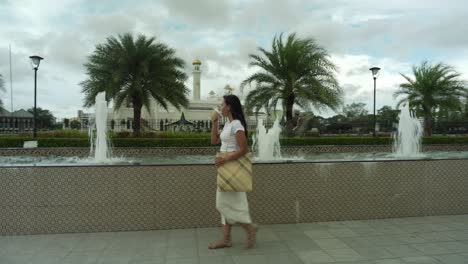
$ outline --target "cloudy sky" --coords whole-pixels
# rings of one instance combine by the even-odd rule
[[[355,0],[351,1],[339,0],[207,0],[190,1],[182,0],[139,1],[121,0],[0,0],[0,73],[4,76],[7,92],[0,94],[6,109],[10,110],[9,46],[12,50],[13,94],[14,109],[33,107],[34,76],[28,56],[39,55],[45,58],[38,71],[38,106],[51,110],[57,118],[76,116],[77,110],[82,109],[83,97],[79,83],[86,79],[83,66],[96,44],[103,43],[107,37],[127,32],[152,36],[177,50],[177,55],[187,61],[186,70],[190,74],[193,58],[199,58],[202,62],[202,97],[212,90],[219,93],[227,83],[238,89],[240,82],[257,69],[248,67],[248,54],[256,52],[257,46],[268,48],[275,34],[296,32],[300,37],[313,37],[328,51],[339,68],[338,79],[345,92],[345,103],[364,102],[371,110],[373,99],[373,83],[369,68],[377,65],[383,69],[377,81],[377,109],[384,105],[396,106],[392,94],[403,80],[399,73],[411,73],[411,66],[425,60],[450,64],[463,74],[463,79],[468,79],[468,31],[467,26],[468,2],[461,0],[399,0],[385,1]],[[187,81],[187,87],[192,88],[192,78]]]

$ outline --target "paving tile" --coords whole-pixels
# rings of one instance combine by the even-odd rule
[[[114,255],[110,256],[100,256],[97,261],[96,264],[128,264],[131,258],[130,256],[121,256]]]
[[[288,246],[290,250],[295,251],[315,250],[320,250],[320,247],[311,239],[307,238],[305,239],[301,239],[284,241]]]
[[[341,240],[351,248],[357,248],[370,247],[374,247],[376,246],[373,241],[370,240],[366,237],[353,237],[351,238],[341,238]]]
[[[276,232],[270,229],[263,229],[263,228],[257,232],[257,241],[260,242],[266,242],[279,241],[281,240]]]
[[[325,230],[307,230],[309,231],[304,231],[304,234],[310,238],[313,239],[331,238],[334,238],[335,236],[329,232]]]
[[[154,256],[142,256],[138,255],[133,257],[128,261],[128,264],[165,264],[165,259],[164,257]]]
[[[317,239],[313,240],[320,248],[324,250],[331,249],[336,249],[349,248],[348,245],[339,239],[335,238],[329,238],[327,239]]]
[[[327,226],[316,223],[300,223],[295,226],[300,230],[304,231],[313,230],[326,230],[330,228]]]
[[[301,260],[304,264],[319,263],[334,263],[335,261],[331,256],[324,251],[322,250],[308,250],[306,251],[300,251],[296,253]]]
[[[468,230],[460,231],[461,230],[457,230],[455,231],[446,231],[445,234],[450,237],[456,240],[468,240]]]
[[[187,258],[179,258],[167,259],[165,263],[166,264],[196,264],[200,263],[198,257],[191,257]]]
[[[468,253],[468,241],[448,241],[446,242],[441,242],[435,243],[439,246],[445,248],[450,252],[448,253]]]
[[[61,262],[68,264],[95,264],[102,253],[103,252],[79,252],[75,253],[73,252],[63,258]]]
[[[233,260],[232,256],[200,256],[199,259],[199,263],[202,264],[235,264],[234,259]]]
[[[281,232],[276,232],[277,237],[281,240],[291,240],[306,239],[310,238],[309,236],[304,233],[306,232],[310,232],[312,231],[308,231],[300,232],[302,231],[287,232],[279,231]],[[260,237],[260,234],[259,235]]]
[[[381,236],[376,236],[366,237],[366,239],[370,242],[372,246],[385,246],[398,245],[403,244],[401,241],[396,238],[396,235],[379,235]]]
[[[407,263],[403,262],[403,260],[398,258],[398,259],[397,258],[393,259],[387,259],[377,260],[376,259],[375,264],[405,264]]]
[[[186,258],[197,257],[198,255],[198,251],[196,247],[170,247],[172,248],[167,248],[166,254],[166,258],[168,259],[177,258]]]
[[[448,249],[443,247],[438,244],[434,243],[423,243],[419,244],[411,244],[412,247],[415,248],[423,253],[423,255],[431,255],[446,254],[453,253],[448,250]]]
[[[208,243],[221,238],[221,228],[198,228],[173,230],[68,234],[0,237],[0,263],[43,264],[101,264],[110,263],[115,264],[124,263],[128,264],[197,263],[218,263],[222,264],[249,263],[329,263],[366,264],[377,263],[382,264],[435,263],[449,264],[468,263],[468,215],[452,216],[416,217],[354,221],[309,223],[278,225],[263,225],[257,237],[257,246],[253,249],[245,249],[245,232],[239,227],[234,227],[232,232],[233,248],[211,250],[207,248]]]
[[[350,228],[332,228],[334,229],[330,229],[327,231],[335,237],[339,238],[348,237],[356,237],[361,235]]]
[[[429,232],[427,233],[415,233],[416,236],[420,237],[426,241],[427,242],[431,242],[450,241],[454,241],[454,239],[450,237],[446,234],[443,232]]]
[[[442,255],[432,256],[436,259],[439,260],[440,263],[447,264],[464,264],[468,263],[468,256],[466,256],[462,254],[450,254],[446,255]]]
[[[284,232],[288,232],[299,231],[300,230],[296,224],[278,224],[274,225],[270,225],[267,227],[274,231],[280,232],[280,231]],[[261,227],[262,229],[264,228],[262,227]]]
[[[395,257],[391,252],[386,249],[382,247],[366,247],[362,248],[354,248],[355,251],[365,259],[369,259],[373,260],[380,259],[392,258]]]
[[[383,233],[378,230],[378,229],[370,227],[366,227],[362,228],[349,228],[350,230],[359,236],[370,236],[383,235]]]
[[[402,244],[421,243],[426,243],[430,241],[428,241],[414,233],[409,234],[407,233],[405,234],[396,235],[392,236],[394,239]]]
[[[234,263],[239,264],[246,264],[250,263],[255,264],[282,264],[286,263],[291,264],[301,264],[303,263],[300,258],[296,255],[292,253],[285,253],[281,254],[277,254],[259,255],[244,255],[232,256]]]
[[[396,257],[402,257],[419,256],[424,255],[422,252],[414,248],[409,245],[397,245],[393,246],[389,246],[383,247],[387,250],[393,255]]]
[[[432,257],[426,256],[418,256],[414,257],[408,257],[402,258],[403,262],[409,264],[440,264],[440,262],[436,259]]]
[[[352,249],[348,248],[349,249],[337,249],[325,250],[325,252],[329,255],[336,261],[356,261],[365,260],[364,257],[359,254],[359,253]]]
[[[229,255],[259,255],[275,253],[291,252],[291,250],[288,246],[285,241],[273,241],[271,242],[267,242],[257,243],[255,247],[251,249],[246,249],[244,244],[241,244],[233,246],[232,248],[226,249],[226,254]]]

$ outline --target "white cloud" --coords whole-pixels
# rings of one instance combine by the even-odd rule
[[[427,0],[407,1],[399,0],[380,2],[365,0],[354,1],[336,0],[332,1],[320,0],[311,1],[303,0],[284,1],[278,0],[202,0],[198,1],[166,0],[157,1],[145,0],[136,2],[127,0],[112,1],[70,0],[16,0],[3,2],[0,6],[0,72],[5,78],[7,91],[9,86],[8,44],[12,45],[15,109],[32,107],[33,72],[29,64],[29,56],[35,54],[42,55],[45,59],[38,72],[39,105],[47,107],[58,117],[74,115],[82,105],[81,87],[77,84],[86,78],[82,65],[98,43],[103,43],[107,37],[126,32],[141,33],[152,36],[174,48],[179,56],[187,62],[186,72],[191,76],[191,62],[196,58],[202,59],[202,97],[212,90],[219,93],[227,83],[238,88],[241,81],[256,70],[248,67],[248,54],[257,52],[258,45],[269,49],[272,37],[282,32],[296,32],[302,37],[313,37],[332,54],[332,59],[340,68],[338,78],[345,91],[345,102],[362,101],[371,109],[373,101],[373,81],[368,68],[378,66],[382,68],[381,74],[377,80],[377,108],[385,104],[394,106],[392,95],[399,83],[403,81],[399,73],[411,73],[411,66],[425,59],[445,62],[455,66],[468,80],[468,34],[463,34],[462,22],[468,12],[468,4],[461,0]],[[2,94],[5,105],[9,105],[9,96]],[[191,90],[192,84],[189,78],[187,85]]]
[[[379,66],[381,70],[376,82],[376,109],[380,108],[384,105],[390,105],[394,109],[396,104],[393,95],[400,83],[404,81],[400,76],[400,72],[407,72],[410,68],[410,64],[406,62],[402,62],[387,58],[374,58],[367,55],[333,55],[332,60],[340,67],[340,72],[338,75],[338,79],[345,93],[345,104],[349,104],[353,102],[364,102],[370,112],[373,108],[373,94],[374,84],[372,75],[369,69],[374,66]]]

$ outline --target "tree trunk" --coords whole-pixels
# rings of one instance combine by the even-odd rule
[[[429,113],[426,113],[424,119],[424,132],[425,136],[430,136],[432,135],[432,131],[433,121],[432,115],[429,111]]]
[[[133,113],[134,117],[133,128],[133,134],[136,138],[137,137],[140,135],[140,130],[141,112],[142,106],[138,98],[133,98]]]
[[[293,107],[295,98],[294,95],[290,95],[285,101],[286,119],[286,123],[284,131],[286,136],[292,136],[293,129],[295,125],[294,123],[293,125]]]

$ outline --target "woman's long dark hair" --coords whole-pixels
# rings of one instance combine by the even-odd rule
[[[231,95],[227,95],[223,96],[226,105],[230,106],[230,108],[232,115],[233,119],[238,120],[240,121],[244,128],[246,137],[248,138],[247,124],[244,115],[241,103],[239,99],[236,95],[230,94]]]

